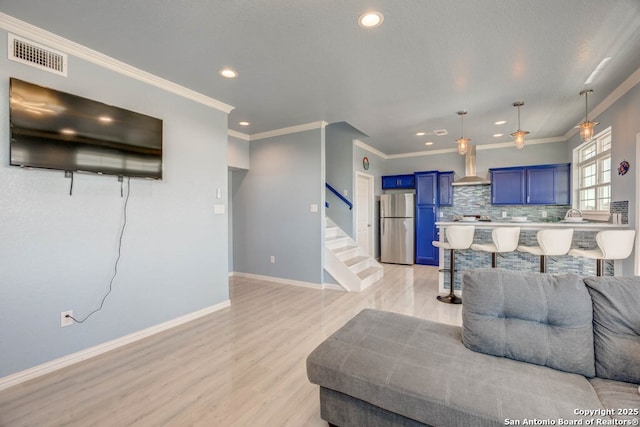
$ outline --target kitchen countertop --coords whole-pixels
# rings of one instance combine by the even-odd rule
[[[441,221],[435,223],[438,228],[444,228],[455,225],[472,225],[479,229],[490,229],[503,226],[517,226],[524,230],[537,230],[549,228],[572,228],[578,230],[593,231],[597,231],[609,229],[628,229],[630,224],[615,224],[604,222],[591,221],[577,222],[565,222],[561,221],[555,222],[526,222],[504,221]]]

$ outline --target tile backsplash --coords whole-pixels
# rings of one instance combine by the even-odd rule
[[[628,208],[629,202],[627,201],[612,201],[610,204],[610,214],[621,214],[621,224],[628,224],[629,222]]]
[[[453,187],[453,205],[441,207],[440,210],[443,216],[438,220],[445,221],[453,220],[454,216],[471,215],[480,215],[487,216],[492,220],[503,220],[502,212],[506,212],[507,219],[514,216],[527,216],[530,220],[535,222],[556,221],[563,219],[570,205],[497,205],[495,206],[491,204],[491,185],[472,185],[468,186],[457,186]],[[542,215],[546,211],[546,218]]]

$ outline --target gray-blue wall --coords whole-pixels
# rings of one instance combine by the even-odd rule
[[[589,118],[599,122],[595,132],[597,133],[611,126],[612,132],[611,164],[612,168],[611,182],[612,192],[612,201],[629,201],[629,222],[630,228],[636,228],[638,219],[636,214],[637,210],[636,188],[639,177],[638,166],[636,159],[637,153],[636,141],[640,134],[640,83],[635,86],[603,112],[596,117]],[[633,275],[635,251],[630,258],[623,262],[623,275]],[[573,149],[582,143],[577,133],[568,142],[568,155],[571,159]],[[618,175],[617,170],[619,163],[626,159],[631,166],[625,175]]]
[[[353,169],[354,149],[354,140],[363,136],[363,134],[344,121],[326,126],[326,181],[350,202],[354,204],[354,173]],[[338,197],[332,191],[326,190],[326,200],[330,204],[325,214],[349,235],[354,237],[353,211]]]
[[[476,148],[476,175],[487,178],[489,169],[494,168],[512,166],[524,166],[528,165],[562,163],[570,162],[571,158],[567,154],[567,142],[553,142],[540,144],[526,144],[522,150],[518,150],[513,146],[488,149]],[[454,170],[456,180],[462,178],[465,173],[465,162],[464,157],[454,152],[440,154],[394,158],[387,159],[387,170],[386,174],[390,175],[432,170],[448,171]]]
[[[214,204],[226,204],[227,174],[227,114],[71,56],[67,78],[7,60],[7,43],[0,43],[0,230],[0,377],[8,375],[228,300],[227,257],[227,215],[214,215]],[[76,174],[73,196],[69,196],[69,181],[61,171],[27,170],[9,165],[9,131],[8,92],[10,76],[157,117],[163,119],[164,181],[131,180],[131,194],[118,274],[103,308],[85,323],[60,328],[60,312],[73,309],[75,316],[82,317],[97,307],[106,291],[114,267],[124,199],[120,197],[120,184],[115,177]],[[222,192],[222,199],[215,197],[218,187]],[[0,30],[0,39],[5,40],[7,33]]]
[[[323,266],[324,229],[322,222],[322,208],[324,201],[324,129],[316,129],[252,141],[250,145],[250,169],[244,174],[233,174],[233,202],[234,272],[274,277],[318,284],[322,284]],[[319,212],[310,212],[311,204],[317,205]],[[270,256],[275,256],[275,263],[270,262]]]

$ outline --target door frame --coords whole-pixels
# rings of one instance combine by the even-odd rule
[[[369,247],[367,248],[370,256],[375,258],[375,242],[376,238],[374,216],[374,201],[375,195],[374,182],[375,178],[373,175],[357,171],[356,170],[355,176],[356,180],[355,184],[353,222],[355,225],[354,235],[356,244],[358,244],[358,215],[359,203],[357,203],[360,195],[358,192],[358,180],[362,178],[366,179],[369,196],[367,199],[369,215],[368,220],[370,231]]]

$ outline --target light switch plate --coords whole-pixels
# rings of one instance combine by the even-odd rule
[[[316,204],[311,204],[310,207],[310,211],[316,213],[314,212],[318,212],[318,205]]]
[[[214,214],[220,215],[225,213],[225,205],[221,204],[215,204],[214,207]]]

